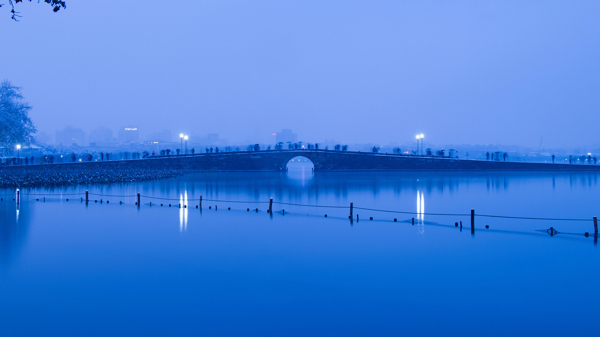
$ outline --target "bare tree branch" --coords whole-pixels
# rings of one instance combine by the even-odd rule
[[[49,4],[52,8],[53,12],[57,12],[58,11],[62,8],[66,9],[66,2],[63,0],[43,0],[43,2]],[[20,12],[15,11],[15,4],[25,1],[23,0],[8,0],[9,4],[11,8],[11,19],[12,19],[18,22],[21,17]],[[0,4],[0,8],[1,7],[5,4]],[[29,0],[30,3],[33,0]],[[38,0],[38,3],[40,3],[40,0]]]

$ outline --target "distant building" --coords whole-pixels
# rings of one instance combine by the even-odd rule
[[[85,132],[81,129],[68,126],[61,131],[56,131],[56,143],[60,144],[63,146],[82,146],[85,141]]]
[[[35,143],[38,144],[51,144],[52,142],[51,136],[45,132],[41,131],[42,132],[38,132],[35,136]]]
[[[89,141],[91,143],[104,143],[111,142],[113,139],[113,131],[106,127],[100,127],[91,131],[90,130]]]
[[[165,129],[161,131],[163,132],[154,132],[148,137],[148,141],[153,142],[161,143],[170,142],[172,141],[172,135],[170,130],[166,129]]]
[[[291,129],[282,129],[281,131],[275,134],[276,138],[276,142],[279,143],[279,142],[286,143],[288,142],[295,143],[297,142],[297,134],[293,133]]]
[[[208,143],[212,145],[212,144],[216,144],[219,140],[219,134],[216,134],[212,133],[214,134],[209,134],[207,135],[207,139]]]
[[[137,127],[131,126],[127,126],[119,129],[118,136],[118,138],[119,142],[126,143],[138,142],[139,140],[139,131]]]

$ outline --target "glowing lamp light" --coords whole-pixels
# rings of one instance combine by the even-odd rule
[[[18,143],[16,146],[16,149],[20,149],[21,147],[20,143],[19,145]]]
[[[420,134],[420,137],[421,139],[425,137],[424,136],[423,134]]]
[[[185,140],[188,140],[188,136],[186,134],[184,137]]]
[[[185,137],[184,136],[181,132],[180,137],[181,138]]]

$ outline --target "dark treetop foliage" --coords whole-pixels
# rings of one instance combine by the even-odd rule
[[[17,144],[28,145],[34,141],[32,134],[37,131],[27,113],[33,108],[27,103],[22,101],[21,88],[13,86],[9,81],[3,81],[0,85],[0,151],[9,154],[13,152]]]
[[[52,8],[53,12],[57,12],[58,11],[62,8],[66,8],[66,2],[62,0],[43,0],[43,2],[49,4]],[[12,14],[11,18],[16,21],[21,17],[20,12],[15,11],[15,4],[21,2],[23,2],[23,0],[8,0],[9,3],[11,7],[11,14]],[[0,7],[4,6],[0,3]],[[30,3],[33,0],[29,0]],[[40,0],[38,0],[39,4]]]

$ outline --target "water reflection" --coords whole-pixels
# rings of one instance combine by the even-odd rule
[[[28,189],[25,193],[32,191],[58,193],[83,193],[88,189],[97,193],[131,195],[123,200],[134,200],[136,191],[146,195],[177,197],[186,191],[195,200],[201,195],[207,198],[222,198],[232,194],[242,194],[251,199],[257,199],[266,194],[297,201],[302,199],[317,200],[320,193],[325,192],[343,200],[352,192],[369,193],[373,196],[390,193],[397,195],[410,191],[432,194],[437,192],[450,195],[461,193],[460,189],[475,186],[479,189],[483,185],[489,192],[509,190],[511,184],[528,184],[533,183],[555,187],[566,184],[571,188],[581,187],[592,188],[598,186],[598,174],[592,173],[570,174],[572,173],[482,172],[326,172],[313,173],[311,168],[289,169],[288,172],[252,172],[222,173],[214,172],[191,175],[174,179],[139,183],[34,189]]]
[[[189,206],[195,207],[200,196],[209,199],[257,201],[268,201],[272,196],[275,201],[322,205],[348,205],[352,202],[357,206],[404,211],[416,210],[415,221],[423,234],[425,219],[425,194],[428,200],[428,208],[431,213],[467,213],[474,207],[496,214],[528,216],[579,218],[592,217],[598,184],[598,173],[496,172],[325,172],[313,173],[311,166],[303,165],[284,172],[240,172],[236,173],[210,172],[172,179],[140,183],[33,189],[21,189],[21,205],[17,208],[15,189],[2,191],[9,201],[0,202],[0,258],[3,264],[8,263],[20,250],[27,235],[30,221],[36,208],[35,197],[28,193],[54,193],[56,197],[47,197],[49,203],[65,199],[60,193],[68,194],[89,192],[111,196],[102,198],[110,200],[112,206],[120,201],[132,205],[136,200],[136,192],[149,196],[178,199],[181,206],[179,213],[179,231],[187,231]],[[347,217],[346,210],[332,211],[329,216]],[[440,217],[428,215],[428,221],[443,221]],[[297,212],[308,212],[306,207]],[[450,219],[452,223],[462,219]]]
[[[11,264],[13,258],[17,256],[26,241],[29,229],[32,210],[28,202],[22,202],[18,206],[15,201],[10,201],[4,200],[0,205],[0,265],[7,266]]]

